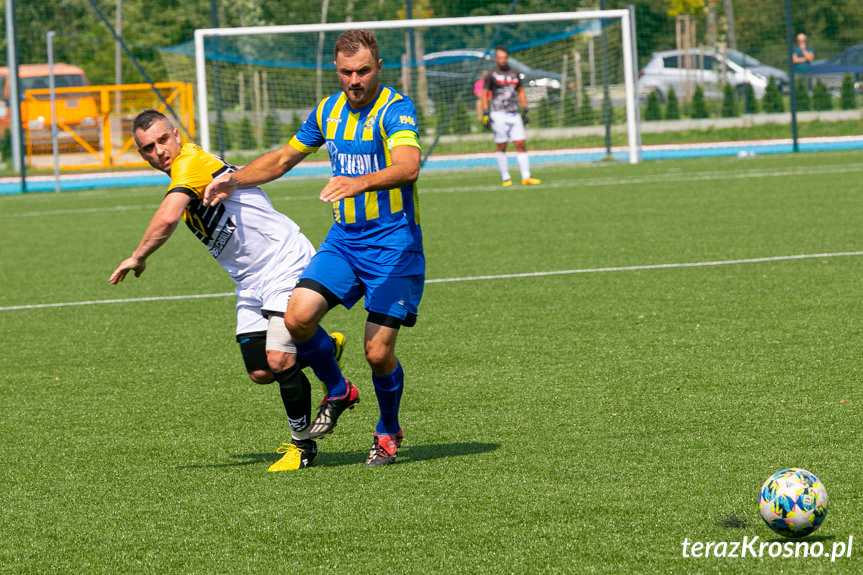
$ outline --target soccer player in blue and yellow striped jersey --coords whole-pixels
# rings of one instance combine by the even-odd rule
[[[215,180],[206,190],[204,202],[217,203],[238,188],[260,185],[278,178],[325,144],[334,174],[319,194],[321,200],[332,204],[334,222],[326,238],[302,276],[288,304],[285,321],[300,354],[328,389],[312,426],[312,438],[331,433],[341,413],[359,401],[358,389],[344,378],[333,358],[332,343],[320,323],[327,311],[339,303],[350,309],[361,297],[368,313],[365,331],[365,349],[380,410],[372,448],[365,465],[376,466],[394,463],[403,436],[398,417],[405,373],[394,352],[399,328],[414,326],[423,289],[425,268],[415,181],[419,175],[420,151],[416,109],[411,100],[379,82],[382,65],[374,35],[365,31],[354,30],[343,33],[335,43],[335,65],[342,91],[322,100],[286,146],[260,157],[238,171]]]

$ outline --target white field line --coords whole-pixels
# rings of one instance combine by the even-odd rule
[[[795,260],[827,258],[854,256],[863,256],[863,250],[853,252],[844,252],[782,256],[701,262],[658,264],[648,265],[581,269],[494,275],[445,278],[426,280],[425,284],[520,278],[595,273],[636,271],[666,269],[672,269],[706,267],[741,264],[773,262]]]
[[[610,178],[578,179],[563,181],[553,181],[545,180],[541,186],[530,189],[531,193],[547,189],[564,188],[578,189],[588,187],[618,186],[644,184],[676,182],[696,182],[722,180],[732,180],[780,177],[792,177],[804,175],[812,175],[854,173],[863,172],[863,164],[855,166],[837,166],[833,169],[819,169],[814,171],[804,167],[790,168],[779,171],[751,171],[731,173],[725,172],[705,172],[696,176],[670,173],[628,178]],[[440,193],[455,193],[493,190],[500,193],[518,191],[523,191],[525,188],[513,187],[506,190],[501,190],[499,183],[483,186],[430,189],[420,189],[420,195]]]
[[[237,295],[233,292],[228,293],[204,294],[173,296],[164,296],[103,300],[97,300],[73,302],[42,304],[35,304],[15,306],[0,307],[0,311],[8,311],[34,309],[68,307],[77,306],[143,302],[198,299],[227,297]]]
[[[136,205],[126,205],[110,206],[95,208],[73,208],[56,210],[34,211],[15,213],[0,214],[0,218],[31,217],[83,214],[92,213],[121,212],[140,210],[154,210],[158,208],[159,204],[144,204]],[[276,198],[280,201],[319,199],[310,194],[309,196],[300,196]]]
[[[154,210],[159,207],[158,204],[149,204],[145,205],[134,205],[92,208],[75,208],[55,210],[35,211],[6,214],[0,214],[1,218],[26,217],[36,217],[62,215],[68,215],[94,213],[115,212],[121,212],[147,209]]]
[[[665,173],[639,177],[576,179],[569,179],[557,182],[548,180],[539,188],[531,188],[531,192],[544,190],[565,188],[576,190],[587,187],[620,186],[675,182],[697,182],[723,180],[733,180],[811,175],[855,173],[863,172],[863,164],[849,166],[838,164],[821,166],[816,169],[805,167],[791,167],[781,170],[754,170],[738,172],[716,171],[706,172],[696,175],[688,175],[684,173]],[[38,211],[15,213],[0,213],[0,218],[33,217],[140,210],[158,208],[156,204],[135,205]],[[485,192],[491,191],[500,192],[522,191],[522,188],[515,187],[502,191],[498,183],[480,186],[462,186],[431,189],[420,187],[420,195],[444,193]],[[270,196],[276,202],[289,201],[319,200],[314,194],[299,196]]]
[[[472,281],[507,279],[582,274],[690,268],[786,261],[843,257],[863,256],[863,251],[808,254],[700,262],[678,263],[565,270],[508,274],[457,277],[432,279],[426,280],[425,284],[450,283]],[[7,311],[92,305],[197,299],[227,297],[236,295],[232,293],[204,294],[104,300],[41,304],[0,307],[0,312]]]

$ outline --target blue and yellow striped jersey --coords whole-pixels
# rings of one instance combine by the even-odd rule
[[[389,87],[381,86],[376,98],[363,108],[354,109],[350,106],[344,93],[340,92],[322,100],[290,141],[290,145],[301,152],[311,153],[326,144],[334,176],[359,176],[381,170],[392,164],[391,149],[401,145],[419,146],[416,109],[412,101]],[[346,198],[333,205],[335,225],[329,235],[348,242],[411,251],[422,251],[416,184],[410,184],[399,188],[366,192],[356,198]]]

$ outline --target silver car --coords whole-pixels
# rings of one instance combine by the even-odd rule
[[[699,84],[702,88],[706,100],[722,100],[722,87],[726,82],[742,93],[747,84],[752,86],[756,98],[762,98],[766,90],[769,76],[774,76],[778,86],[784,90],[788,82],[788,76],[781,70],[764,65],[755,59],[740,52],[729,50],[725,53],[708,50],[695,49],[695,50],[674,50],[654,53],[648,63],[639,73],[639,94],[655,93],[664,102],[671,87],[680,98],[687,93],[687,86],[691,91]]]

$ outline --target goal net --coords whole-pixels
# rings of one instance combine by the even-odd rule
[[[203,148],[220,153],[238,153],[272,148],[285,143],[322,98],[340,90],[333,64],[333,47],[338,34],[349,29],[366,29],[376,33],[384,70],[380,81],[413,99],[419,114],[424,163],[446,161],[461,166],[482,165],[482,153],[494,150],[490,133],[481,127],[475,88],[484,73],[494,67],[494,47],[505,46],[510,53],[510,64],[521,76],[531,112],[527,136],[532,155],[546,153],[553,162],[605,158],[607,150],[620,160],[636,163],[640,158],[633,18],[630,10],[593,11],[461,18],[424,19],[195,30],[194,51],[200,138]],[[177,54],[175,58],[165,57],[171,78],[189,80],[188,56]]]

